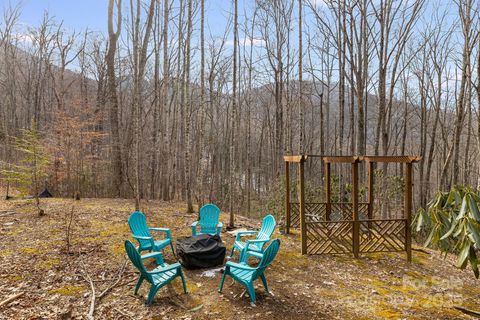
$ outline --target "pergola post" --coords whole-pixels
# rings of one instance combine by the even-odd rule
[[[371,221],[373,218],[374,193],[374,162],[369,161],[368,164],[368,212],[367,210],[368,218],[368,224],[367,222],[368,230],[368,234],[370,238],[371,236],[372,223]]]
[[[358,160],[354,160],[352,163],[352,185],[353,183],[352,190],[352,209],[353,231],[353,249],[354,257],[357,258],[359,257],[360,245],[360,236],[359,232],[360,230],[360,226],[358,210],[358,199],[359,195],[358,190],[359,192],[358,183]]]
[[[412,162],[406,163],[405,178],[404,211],[404,215],[406,220],[405,233],[405,248],[407,255],[407,259],[410,263],[412,259],[411,244],[411,223],[412,201]]]
[[[289,220],[291,219],[290,214],[290,187],[289,166],[289,162],[285,160],[285,212],[285,219],[286,223],[285,228],[285,233],[289,235],[291,221]]]
[[[373,217],[373,213],[374,193],[374,163],[372,162],[368,162],[368,218],[370,221]]]
[[[307,236],[306,225],[305,214],[304,179],[304,168],[305,158],[303,155],[299,163],[299,202],[300,220],[301,242],[301,251],[302,255],[307,253]]]
[[[326,162],[325,165],[325,187],[326,207],[326,221],[330,221],[331,209],[331,166],[330,162]]]

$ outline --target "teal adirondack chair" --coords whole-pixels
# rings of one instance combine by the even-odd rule
[[[139,245],[137,249],[140,254],[143,251],[160,251],[169,245],[171,247],[173,254],[175,254],[172,242],[171,237],[170,229],[166,228],[148,228],[145,215],[138,211],[134,211],[128,219],[129,226],[132,233],[132,237],[138,241]],[[164,239],[155,240],[150,233],[150,231],[154,231],[164,233],[165,235]]]
[[[259,278],[261,279],[265,289],[268,293],[267,281],[264,274],[265,269],[270,265],[278,252],[280,244],[280,240],[275,238],[266,249],[260,262],[257,267],[251,267],[243,261],[243,263],[227,262],[223,275],[219,289],[220,294],[222,291],[224,282],[227,275],[231,276],[235,280],[243,285],[247,288],[252,303],[256,304],[256,296],[254,288],[254,281]]]
[[[200,235],[201,234],[220,235],[220,232],[223,227],[223,223],[219,222],[220,210],[216,205],[212,204],[207,204],[202,206],[200,210],[200,220],[195,222],[191,224],[192,232],[192,236]],[[200,231],[197,231],[197,226],[200,226]]]
[[[161,252],[154,252],[147,254],[141,256],[135,247],[130,241],[126,240],[125,243],[125,249],[129,258],[137,269],[140,271],[140,277],[135,288],[134,294],[137,294],[140,287],[144,280],[145,280],[151,284],[151,286],[146,303],[150,305],[154,298],[158,290],[169,283],[178,276],[180,276],[182,280],[184,292],[187,293],[187,289],[185,279],[179,262],[170,265],[164,262]],[[155,258],[159,266],[148,272],[142,261],[148,258]]]
[[[236,248],[240,253],[240,261],[243,262],[246,258],[245,253],[248,252],[250,256],[256,257],[260,259],[263,257],[265,244],[270,241],[272,235],[275,229],[276,225],[275,219],[272,215],[268,215],[263,218],[262,223],[261,229],[258,231],[241,231],[237,233],[236,238],[231,251],[230,257],[232,257]],[[256,239],[253,240],[241,241],[241,237],[244,235],[251,235],[256,234]]]

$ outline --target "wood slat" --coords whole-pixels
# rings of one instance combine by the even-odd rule
[[[328,157],[324,157],[323,160],[326,163],[353,163],[358,162],[362,160],[362,157],[356,156],[326,156]]]
[[[307,159],[307,156],[305,155],[285,155],[284,157],[284,161],[287,162],[291,162],[298,163],[302,161]]]
[[[307,227],[307,254],[340,254],[352,252],[352,235],[353,221],[329,221],[327,222],[316,222],[306,223]]]
[[[364,155],[363,160],[367,162],[373,162],[392,163],[412,163],[420,161],[423,157],[414,155],[412,156],[365,156]]]
[[[361,221],[360,252],[364,253],[381,252],[397,252],[405,250],[405,237],[406,219],[393,219],[387,220],[375,220]]]

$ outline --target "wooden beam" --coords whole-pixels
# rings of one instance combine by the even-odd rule
[[[358,162],[354,162],[352,165],[352,205],[353,235],[353,251],[355,258],[359,258],[360,244],[360,226],[358,208],[359,193],[358,180]]]
[[[329,162],[325,163],[325,183],[326,211],[326,220],[330,222],[331,208],[331,165]]]
[[[323,159],[325,163],[352,163],[357,162],[362,160],[362,157],[354,156],[326,156],[328,157],[324,157]]]
[[[284,157],[284,161],[287,162],[293,162],[298,163],[303,160],[306,160],[307,156],[305,155],[285,155]]]
[[[420,156],[364,156],[363,159],[367,162],[373,162],[392,163],[412,163],[420,161],[423,158]]]
[[[412,163],[406,163],[405,178],[404,210],[405,210],[404,215],[406,219],[405,234],[405,249],[407,254],[407,258],[408,262],[412,262],[411,240],[412,242],[411,235],[411,224],[412,202],[412,186],[413,188],[412,179]]]
[[[285,233],[289,235],[290,229],[291,220],[290,213],[290,186],[289,167],[290,163],[286,161],[285,164],[285,222],[286,220]]]
[[[307,234],[306,230],[305,211],[304,177],[304,165],[305,161],[300,161],[299,164],[299,185],[300,209],[299,207],[300,214],[300,218],[301,240],[301,251],[302,255],[307,253]]]
[[[374,193],[374,163],[369,161],[368,166],[368,218],[369,220],[373,218],[373,213]]]

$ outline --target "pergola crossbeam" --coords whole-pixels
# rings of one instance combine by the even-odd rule
[[[419,156],[364,156],[363,159],[365,162],[372,163],[414,163],[419,161],[423,158]]]

